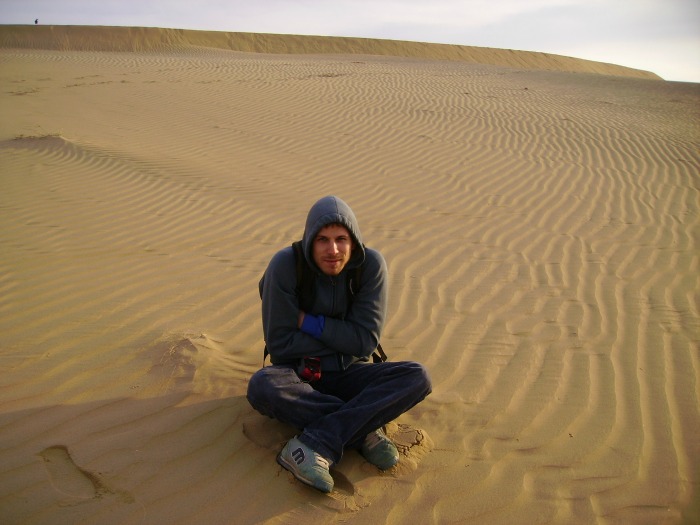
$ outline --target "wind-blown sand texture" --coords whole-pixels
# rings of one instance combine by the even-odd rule
[[[538,71],[534,62],[519,69],[457,61],[354,55],[259,54],[180,46],[137,52],[105,52],[97,40],[90,50],[1,49],[0,60],[0,517],[7,524],[453,523],[506,524],[564,523],[603,524],[697,523],[700,462],[699,180],[700,166],[699,85],[591,74]],[[390,317],[382,342],[392,360],[416,359],[430,367],[434,394],[389,427],[404,455],[398,468],[382,475],[350,451],[334,472],[336,491],[326,496],[293,480],[273,459],[293,431],[252,411],[244,397],[248,378],[261,365],[263,348],[257,282],[273,252],[300,237],[307,209],[317,198],[337,193],[356,210],[367,244],[384,252],[391,272]]]
[[[141,27],[44,26],[0,25],[0,47],[7,48],[100,51],[164,51],[200,49],[223,49],[233,51],[264,53],[310,54],[348,54],[381,55],[427,59],[454,60],[527,69],[585,72],[640,78],[661,79],[656,74],[623,66],[546,53],[454,45],[362,38],[245,33],[239,32],[203,31]]]

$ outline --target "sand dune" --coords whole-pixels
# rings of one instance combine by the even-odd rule
[[[597,523],[697,523],[700,462],[699,172],[699,86],[593,74],[510,68],[459,61],[373,56],[234,53],[214,46],[103,52],[97,49],[116,34],[112,28],[97,33],[92,50],[40,49],[45,43],[0,50],[0,367],[0,513],[5,523],[61,524],[232,523]],[[382,343],[392,359],[416,359],[430,367],[434,394],[387,429],[400,445],[403,460],[394,471],[381,474],[350,452],[334,472],[336,490],[327,496],[297,483],[273,461],[276,453],[293,430],[254,413],[244,398],[248,378],[262,363],[262,342],[257,282],[271,254],[300,236],[308,205],[329,192],[342,196],[356,211],[367,243],[383,251],[391,271],[390,317]]]
[[[638,78],[661,78],[653,73],[617,65],[546,53],[466,46],[364,38],[289,35],[187,30],[156,28],[73,26],[0,26],[0,48],[44,49],[70,51],[118,51],[141,52],[151,51],[166,52],[209,48],[248,52],[286,54],[348,54],[375,55],[461,61],[527,69],[593,73]]]

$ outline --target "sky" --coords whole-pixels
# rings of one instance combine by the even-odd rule
[[[654,72],[667,80],[700,82],[700,0],[260,0],[0,0],[0,24],[32,24],[37,17],[42,25],[95,25],[140,26],[242,32],[361,37],[416,41],[545,52],[617,64]]]

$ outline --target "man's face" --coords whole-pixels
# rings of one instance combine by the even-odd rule
[[[344,268],[350,259],[354,245],[352,237],[348,230],[344,226],[338,225],[328,225],[320,230],[313,241],[313,258],[315,263],[324,274],[332,276],[338,275]]]

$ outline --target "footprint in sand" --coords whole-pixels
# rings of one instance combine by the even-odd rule
[[[391,422],[386,427],[386,433],[392,440],[395,444],[400,454],[401,459],[398,465],[392,469],[395,474],[400,476],[417,469],[422,458],[433,449],[434,445],[431,439],[424,430],[416,428],[403,424],[398,424]]]
[[[121,500],[127,503],[133,502],[132,496],[126,492],[112,490],[95,474],[83,469],[76,464],[70,454],[69,450],[64,445],[55,445],[42,450],[38,455],[43,459],[51,484],[57,492],[78,499],[98,499],[110,494],[118,495]]]

